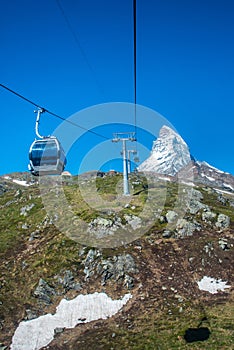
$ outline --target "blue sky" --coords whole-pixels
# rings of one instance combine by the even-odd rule
[[[132,0],[113,0],[59,0],[71,27],[69,27],[56,0],[18,0],[6,1],[0,0],[1,83],[54,112],[66,118],[92,106],[104,103],[117,102],[129,103],[134,101],[133,82],[133,33]],[[233,150],[234,102],[234,2],[230,0],[145,0],[137,0],[137,103],[160,113],[173,125],[188,144],[191,152],[196,159],[203,160],[220,169],[234,174]],[[2,150],[0,168],[0,175],[16,171],[27,171],[28,149],[35,137],[34,130],[35,115],[33,106],[0,88],[1,124],[1,131],[0,145]],[[89,133],[69,156],[67,170],[76,173],[81,161],[81,154],[87,154],[100,140]],[[60,125],[61,120],[44,113],[41,123],[41,133],[50,134]],[[98,131],[111,138],[112,128],[101,128],[101,119],[94,125],[99,125]],[[85,126],[84,114],[78,114],[75,122]],[[102,150],[110,158],[111,149],[107,142]],[[114,124],[119,123],[118,118],[110,116],[110,123]],[[150,136],[145,138],[145,147],[149,148]],[[158,130],[152,121],[152,135]],[[147,152],[139,154],[142,162]],[[90,157],[98,156],[91,151]],[[119,155],[120,143],[117,149]]]

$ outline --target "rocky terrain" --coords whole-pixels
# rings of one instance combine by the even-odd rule
[[[108,208],[99,208],[88,204],[81,195],[78,177],[64,177],[60,184],[71,209],[77,218],[82,219],[87,225],[87,232],[79,232],[77,237],[84,238],[83,244],[70,236],[70,227],[59,230],[57,225],[63,223],[56,177],[51,180],[49,190],[57,215],[50,216],[45,208],[40,187],[36,181],[27,174],[12,174],[0,178],[0,216],[0,258],[1,266],[0,289],[0,349],[9,349],[14,334],[21,321],[37,320],[39,316],[56,313],[56,307],[64,300],[71,301],[80,295],[87,296],[96,293],[104,293],[113,300],[120,300],[126,295],[132,295],[114,316],[104,317],[90,321],[79,316],[78,324],[73,328],[56,326],[54,330],[54,339],[42,349],[187,349],[234,349],[233,327],[234,302],[234,278],[233,273],[234,253],[234,196],[231,188],[222,189],[200,183],[193,186],[183,183],[183,188],[173,181],[146,177],[142,174],[134,174],[130,175],[131,193],[127,204],[120,199],[119,190],[122,179],[122,175],[96,177],[92,174],[81,177],[81,181],[87,191],[94,185],[97,191],[92,200],[98,195],[109,204]],[[123,241],[114,247],[101,246],[127,225],[133,232],[137,232],[135,239]],[[152,209],[154,220],[146,231],[143,213],[145,208]],[[96,238],[96,242],[102,241],[102,245],[86,245],[86,234]],[[150,194],[153,199],[151,208],[147,207],[147,199]],[[81,230],[74,220],[73,228]],[[27,348],[18,345],[15,349],[22,350]],[[41,340],[44,335],[42,331],[38,336]],[[160,198],[164,198],[161,206]],[[137,234],[142,230],[143,235]]]
[[[195,160],[194,156],[190,154],[189,148],[181,136],[168,126],[163,126],[159,132],[159,136],[153,143],[152,150],[150,156],[138,167],[138,171],[141,172],[154,174],[159,177],[163,176],[171,181],[181,181],[183,180],[187,182],[206,185],[229,191],[234,191],[234,177],[230,174],[220,170],[208,164],[208,163]]]

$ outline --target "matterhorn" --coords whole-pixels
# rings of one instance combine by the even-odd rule
[[[180,135],[168,126],[164,125],[160,130],[158,139],[153,142],[151,154],[138,168],[139,171],[145,171],[154,172],[162,174],[174,176],[183,168],[191,162],[191,156],[187,145]]]
[[[159,132],[159,136],[153,143],[151,154],[137,169],[140,172],[148,172],[160,177],[164,176],[166,180],[181,180],[209,186],[227,191],[234,192],[234,176],[216,168],[204,161],[197,161],[190,153],[188,146],[179,134],[169,126],[163,125]]]

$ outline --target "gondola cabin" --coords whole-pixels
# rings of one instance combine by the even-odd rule
[[[35,140],[32,144],[29,151],[29,169],[32,174],[36,176],[45,175],[53,175],[58,174],[58,175],[62,173],[65,167],[66,163],[66,159],[64,151],[60,143],[56,137],[53,136],[49,137],[44,137],[39,140]]]

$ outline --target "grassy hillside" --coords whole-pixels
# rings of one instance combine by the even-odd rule
[[[124,226],[129,218],[134,219],[140,217],[150,192],[152,204],[146,213],[153,207],[154,212],[160,207],[154,222],[142,236],[137,235],[136,240],[116,247],[97,248],[69,238],[70,225],[74,230],[74,223],[67,222],[62,231],[57,228],[60,219],[49,216],[41,197],[40,189],[37,183],[24,187],[3,179],[0,182],[6,191],[0,195],[0,264],[1,268],[0,281],[0,343],[8,347],[19,321],[54,311],[56,306],[63,297],[72,298],[81,293],[85,294],[97,291],[104,291],[113,298],[121,297],[129,290],[132,294],[132,298],[119,314],[107,320],[100,320],[78,326],[71,330],[66,330],[57,336],[47,349],[201,349],[234,349],[233,299],[234,227],[233,194],[219,193],[207,187],[196,187],[199,198],[183,212],[183,224],[192,223],[196,229],[190,234],[185,225],[182,231],[179,226],[168,226],[167,215],[169,211],[175,211],[178,200],[178,184],[160,181],[150,183],[143,177],[131,177],[131,195],[126,201],[121,195],[121,174],[97,179],[90,177],[64,179],[61,185],[68,205],[74,215],[88,225],[98,222],[97,227],[93,224],[89,227],[100,235],[98,229],[101,221],[105,239],[108,230],[117,223]],[[205,275],[228,282],[232,287],[216,294],[199,290],[197,283]],[[184,334],[187,328],[200,326],[209,328],[211,335],[207,341],[188,343],[184,340]],[[57,187],[52,183],[48,190],[54,211],[62,216],[64,208],[59,207]],[[46,299],[34,293],[41,278],[52,290],[48,293]],[[123,265],[121,274],[115,275],[115,263],[128,256],[134,261],[134,266]],[[225,227],[217,227],[218,217],[221,213],[230,218],[230,224]],[[100,206],[96,199],[97,193],[104,201]],[[184,185],[181,194],[192,189]],[[194,214],[192,212],[198,204],[202,207]],[[142,231],[145,218],[143,214],[141,219]],[[79,237],[85,237],[86,232],[79,232]],[[184,205],[185,198],[180,198],[180,202]],[[91,189],[96,188],[96,193]],[[168,227],[170,232],[167,236]]]

